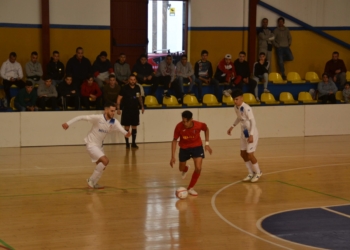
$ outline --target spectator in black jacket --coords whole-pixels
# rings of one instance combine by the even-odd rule
[[[107,83],[108,83],[109,75],[114,73],[113,67],[111,63],[107,58],[107,53],[106,51],[102,51],[96,58],[96,59],[92,66],[94,77],[95,82],[99,85],[100,88],[103,88],[104,84]]]
[[[75,110],[79,110],[80,102],[78,89],[76,85],[72,84],[73,81],[71,75],[66,75],[65,79],[64,80],[59,86],[59,93],[62,99],[62,101],[63,109],[66,110],[68,105],[70,107],[75,107]]]
[[[248,86],[248,92],[254,95],[255,93],[255,89],[257,85],[257,82],[254,80],[250,78],[250,71],[248,62],[245,60],[246,54],[243,50],[239,54],[239,58],[234,61],[234,65],[236,70],[237,75],[242,77],[242,79],[239,83],[235,85],[235,87],[241,89],[243,92],[243,88],[244,84],[247,84]]]
[[[83,48],[79,46],[76,50],[76,54],[71,58],[68,61],[66,67],[66,72],[67,74],[72,76],[73,80],[73,84],[75,84],[79,89],[84,80],[88,78],[88,76],[92,74],[92,69],[90,60],[85,57],[84,56]]]
[[[137,82],[141,84],[145,83],[148,84],[152,84],[150,93],[152,94],[150,95],[155,95],[157,88],[159,83],[151,64],[150,65],[147,61],[147,56],[144,54],[142,54],[139,59],[134,66],[132,70],[132,74],[136,76]]]
[[[261,52],[259,55],[259,59],[258,61],[254,63],[253,70],[253,79],[257,82],[261,81],[263,83],[264,87],[264,91],[265,93],[269,93],[270,92],[267,88],[268,82],[268,72],[270,63],[267,61],[266,56],[264,52]],[[260,101],[258,95],[258,87],[256,86],[255,90],[255,94],[257,101]]]
[[[53,51],[53,54],[50,61],[47,65],[47,75],[49,75],[52,79],[52,85],[57,86],[63,80],[65,73],[65,67],[63,63],[59,60],[59,52],[57,51]]]

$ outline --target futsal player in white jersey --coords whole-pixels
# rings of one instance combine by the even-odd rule
[[[105,187],[99,186],[98,182],[102,175],[105,169],[109,162],[109,160],[104,153],[103,146],[103,141],[108,133],[115,131],[120,131],[126,138],[130,137],[130,133],[125,130],[121,125],[118,120],[114,120],[114,115],[116,111],[115,103],[106,102],[104,110],[104,114],[92,115],[86,115],[78,116],[61,125],[65,130],[69,128],[70,125],[76,122],[81,120],[88,121],[92,123],[92,127],[90,131],[84,139],[89,156],[90,155],[92,162],[95,162],[96,164],[95,170],[87,181],[89,188],[101,189]]]
[[[255,119],[253,113],[252,108],[247,104],[243,102],[243,92],[238,89],[232,92],[232,96],[235,104],[234,109],[236,113],[237,117],[233,125],[227,131],[228,135],[232,135],[231,134],[232,129],[240,123],[241,125],[241,137],[240,142],[241,152],[241,156],[245,162],[245,164],[248,170],[248,174],[246,178],[243,179],[243,181],[247,181],[254,182],[258,181],[262,175],[258,162],[254,155],[257,147],[259,137]]]

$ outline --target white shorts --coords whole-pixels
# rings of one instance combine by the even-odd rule
[[[105,155],[103,148],[104,147],[100,147],[96,145],[91,145],[87,144],[86,147],[87,150],[92,162],[97,162],[101,157]]]
[[[240,146],[242,151],[247,151],[247,153],[251,153],[256,151],[257,146],[259,137],[258,135],[253,135],[253,141],[252,143],[248,143],[248,138],[246,138],[242,136],[240,142]]]

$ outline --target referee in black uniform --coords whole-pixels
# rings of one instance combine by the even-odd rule
[[[137,127],[139,124],[139,105],[142,110],[142,115],[144,112],[144,108],[141,93],[140,87],[136,83],[136,76],[132,75],[131,74],[128,80],[128,84],[124,85],[118,97],[117,102],[117,113],[118,115],[122,114],[121,119],[121,123],[125,128],[125,130],[129,132],[130,126],[133,128],[131,133],[132,137],[132,141],[131,148],[139,148],[136,144]],[[126,144],[126,148],[130,149],[129,139],[125,137]],[[123,105],[122,112],[120,111],[120,107],[121,101]]]

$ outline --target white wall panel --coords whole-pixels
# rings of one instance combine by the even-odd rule
[[[0,147],[19,147],[20,145],[21,134],[20,133],[20,113],[16,112],[12,112],[14,113],[0,113],[1,118],[0,119]]]
[[[6,23],[27,24],[41,24],[41,0],[2,0],[0,2],[0,23]]]
[[[76,25],[97,25],[110,26],[110,1],[108,0],[50,0],[50,23],[53,24]]]

